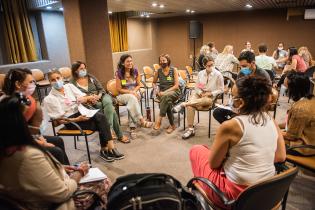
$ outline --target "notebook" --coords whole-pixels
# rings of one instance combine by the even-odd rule
[[[88,174],[87,174],[83,177],[81,179],[79,183],[81,184],[91,182],[103,180],[108,177],[98,168],[90,168]]]

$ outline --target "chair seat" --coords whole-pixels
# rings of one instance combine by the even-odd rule
[[[59,135],[67,135],[72,136],[81,135],[81,134],[80,130],[71,130],[65,129],[61,129],[56,133]],[[94,131],[90,130],[83,130],[84,133],[86,133],[86,135],[90,135],[94,133]]]
[[[311,157],[306,157],[290,155],[288,153],[287,157],[286,157],[288,162],[295,163],[296,165],[300,165],[301,166],[309,169],[315,172],[315,156]]]
[[[36,82],[37,86],[42,87],[46,86],[50,86],[50,84],[49,80],[43,80]]]
[[[195,88],[195,83],[189,83],[185,86],[189,89],[191,89]]]

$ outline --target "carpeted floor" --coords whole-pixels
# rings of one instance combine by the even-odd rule
[[[212,116],[211,131],[211,138],[207,138],[208,130],[208,112],[200,112],[200,122],[196,127],[196,136],[188,140],[182,140],[181,136],[183,132],[183,120],[181,115],[181,126],[171,134],[166,134],[165,129],[157,136],[151,134],[151,129],[139,128],[137,131],[138,137],[129,144],[116,143],[117,148],[126,155],[125,159],[111,163],[105,162],[98,157],[99,149],[98,134],[89,137],[91,155],[93,163],[93,167],[99,167],[114,182],[117,177],[131,173],[158,172],[170,174],[177,178],[182,184],[186,184],[193,175],[191,171],[189,157],[189,149],[196,144],[204,144],[210,147],[219,124]],[[292,185],[288,199],[288,204],[287,209],[292,210],[300,209],[303,210],[314,210],[315,206],[313,196],[315,192],[315,174],[309,176],[300,174]],[[64,138],[68,155],[72,164],[78,162],[87,160],[85,143],[82,137],[78,144],[78,149],[74,150],[73,138],[69,137]],[[283,122],[286,111],[289,106],[287,97],[280,97],[276,118],[277,122]],[[128,129],[127,114],[126,110],[122,108],[120,113],[121,117],[121,125],[126,134],[128,134]],[[163,123],[163,128],[169,125],[166,118]],[[50,130],[47,134],[53,134]]]

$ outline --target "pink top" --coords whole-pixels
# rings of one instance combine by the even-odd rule
[[[292,59],[296,59],[297,60],[296,71],[299,72],[305,72],[307,70],[307,66],[303,58],[304,57],[302,57],[298,55],[294,55],[292,58]]]

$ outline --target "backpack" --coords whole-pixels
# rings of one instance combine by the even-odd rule
[[[108,201],[107,210],[196,210],[209,209],[202,206],[207,205],[200,202],[196,196],[186,188],[182,187],[181,183],[170,175],[159,173],[145,173],[141,174],[132,174],[121,177],[120,176],[111,188],[108,195]]]

